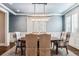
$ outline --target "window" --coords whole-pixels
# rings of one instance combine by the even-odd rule
[[[65,30],[66,28],[66,32],[70,32],[71,30],[71,16],[66,16],[65,25],[66,25]]]
[[[77,32],[78,28],[78,13],[74,13],[74,14],[67,16],[66,15],[65,24],[65,28],[66,32]]]
[[[76,13],[74,14],[72,14],[72,32],[77,32],[78,26],[78,14]]]

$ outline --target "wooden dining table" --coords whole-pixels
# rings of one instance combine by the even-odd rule
[[[56,47],[56,51],[55,49],[57,55],[58,53],[58,42],[61,41],[62,41],[62,40],[56,37],[51,37],[51,43],[49,44],[55,43]],[[20,39],[23,41],[26,41],[24,37]],[[39,47],[39,41],[38,43],[38,49]],[[22,53],[23,55],[23,52]]]

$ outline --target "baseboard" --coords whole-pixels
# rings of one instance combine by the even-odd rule
[[[10,45],[6,45],[5,43],[0,43],[0,46],[8,46]]]
[[[79,49],[74,47],[70,45],[69,46],[79,51]]]
[[[5,43],[0,43],[0,46],[5,46]]]

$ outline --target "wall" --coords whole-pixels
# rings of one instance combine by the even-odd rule
[[[61,32],[62,30],[62,24],[63,26],[62,21],[62,17],[60,16],[53,16],[51,17],[50,17],[48,22],[47,25],[47,31],[50,32]]]
[[[71,33],[71,36],[69,41],[69,45],[77,49],[79,49],[79,33]]]
[[[26,26],[27,20],[27,16],[18,16],[10,15],[9,27],[9,31],[12,32],[17,32],[15,31],[20,32],[26,32],[27,30],[27,24]],[[48,22],[47,23],[47,31],[50,32],[61,32],[62,30],[62,17],[60,16],[54,16],[50,17]]]
[[[65,17],[66,16],[62,15],[62,30],[64,33],[65,29]]]
[[[18,16],[10,15],[9,26],[9,31],[12,32],[26,32],[27,30],[27,25],[26,27],[27,23],[26,25],[27,21],[27,17],[25,16]]]

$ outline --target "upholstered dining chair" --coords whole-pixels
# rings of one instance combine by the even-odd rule
[[[68,45],[70,37],[70,33],[69,32],[65,32],[61,34],[61,38],[62,40],[58,42],[58,48],[66,48],[67,55],[68,53]]]
[[[61,32],[60,34],[60,38],[58,39],[63,40],[64,32]],[[51,46],[52,48],[52,43],[53,43],[53,51],[55,46],[56,46],[56,42],[55,42],[51,42]]]
[[[26,48],[24,39],[26,38],[22,37],[21,39],[20,34],[20,32],[16,32],[15,35],[16,39],[15,43],[16,49],[15,50],[15,54],[17,54],[19,48],[20,52],[21,50],[20,55],[23,55],[24,49]]]
[[[26,42],[26,55],[29,56],[37,56],[37,40],[38,42],[37,35],[36,34],[30,33],[31,34],[26,34],[25,38]]]
[[[51,38],[51,34],[40,34],[39,37],[39,55],[42,56],[50,56],[51,55],[50,50]]]

